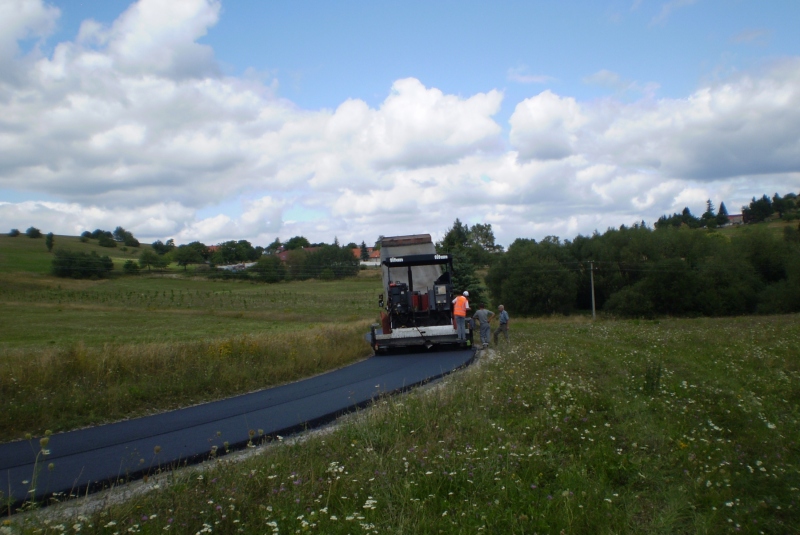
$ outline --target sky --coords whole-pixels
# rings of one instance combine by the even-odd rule
[[[372,243],[380,236],[428,233],[439,240],[458,217],[465,224],[491,224],[498,243],[507,247],[515,238],[574,237],[642,221],[652,225],[660,215],[689,209],[700,216],[709,200],[735,214],[754,196],[800,192],[800,2],[789,0],[416,1],[162,0],[0,0],[0,232],[30,227],[65,235],[123,226],[143,242],[173,238],[177,244],[198,240],[208,244],[245,238],[256,246],[303,235],[312,242]]]

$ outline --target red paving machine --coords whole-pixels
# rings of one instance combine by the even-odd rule
[[[453,313],[452,301],[455,297],[452,282],[453,264],[451,254],[437,254],[429,234],[392,237],[384,237],[381,241],[381,264],[384,292],[379,299],[381,309],[381,323],[372,325],[370,336],[372,345],[376,352],[384,352],[392,348],[425,347],[429,349],[442,345],[459,344]],[[467,345],[472,346],[471,322],[467,320]]]

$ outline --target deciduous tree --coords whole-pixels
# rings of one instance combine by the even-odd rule
[[[144,249],[141,253],[138,260],[139,264],[142,268],[147,267],[148,271],[151,271],[151,268],[162,268],[168,265],[169,260],[150,249]]]
[[[274,254],[280,251],[282,247],[281,241],[277,236],[274,241],[267,246],[265,250],[268,254]]]
[[[251,269],[257,276],[261,280],[268,283],[276,283],[285,279],[287,272],[286,267],[276,255],[263,255]]]
[[[204,262],[203,258],[197,249],[188,245],[181,245],[171,252],[172,258],[179,266],[183,266],[186,272],[188,264],[195,264]]]
[[[310,246],[310,242],[303,236],[296,236],[291,238],[283,244],[285,250],[294,250],[304,248]]]

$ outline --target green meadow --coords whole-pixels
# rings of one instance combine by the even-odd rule
[[[16,273],[23,272],[39,274],[50,274],[53,254],[47,251],[44,237],[40,238],[29,238],[24,233],[16,237],[11,237],[6,234],[0,234],[0,273]],[[79,251],[89,253],[93,251],[101,256],[107,255],[114,261],[115,269],[120,270],[126,260],[137,260],[142,251],[152,247],[142,244],[139,248],[121,246],[113,248],[100,247],[95,239],[82,243],[79,237],[54,235],[54,249],[63,249]]]

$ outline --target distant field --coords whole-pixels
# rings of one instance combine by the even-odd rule
[[[53,255],[47,251],[44,237],[35,239],[27,237],[24,233],[12,238],[5,233],[0,235],[0,273],[22,272],[37,273],[41,274],[50,273]],[[100,247],[95,239],[85,243],[81,242],[79,237],[54,235],[54,250],[61,248],[69,250],[80,251],[88,253],[94,251],[101,256],[108,256],[114,261],[115,269],[119,270],[126,260],[137,260],[143,249],[151,249],[150,245],[141,244],[139,248],[127,247],[127,251],[123,251],[121,243],[115,248]]]
[[[715,229],[714,232],[718,232],[723,235],[730,237],[734,237],[755,227],[765,226],[777,234],[783,235],[783,229],[789,227],[798,228],[799,221],[788,221],[775,220],[766,222],[747,225],[732,225]]]
[[[303,330],[314,324],[334,324],[373,319],[377,313],[377,297],[381,290],[378,272],[363,272],[360,277],[334,282],[308,281],[272,284],[231,281],[217,281],[179,276],[143,275],[95,281],[65,279],[31,274],[0,274],[0,312],[4,319],[1,326],[0,349],[70,344],[80,342],[90,345],[113,343],[179,342],[267,331]]]

